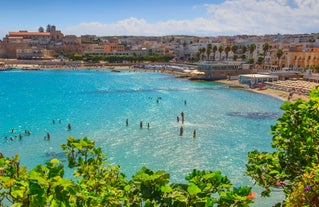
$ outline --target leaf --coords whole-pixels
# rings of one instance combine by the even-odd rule
[[[12,207],[20,207],[24,206],[20,203],[14,203],[14,204],[10,206]]]
[[[162,192],[165,193],[171,193],[172,192],[172,188],[169,186],[162,186],[161,189]]]
[[[305,104],[299,104],[298,107],[300,109],[304,109],[308,106]]]
[[[58,159],[54,158],[49,161],[54,164],[59,164],[60,162]]]
[[[201,190],[198,186],[193,183],[190,183],[190,184],[187,189],[188,193],[191,195],[195,195],[201,192]]]

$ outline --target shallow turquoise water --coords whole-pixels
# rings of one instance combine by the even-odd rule
[[[257,149],[261,151],[270,151],[271,136],[269,133],[270,127],[282,113],[279,108],[283,102],[269,96],[236,89],[228,89],[223,85],[210,82],[193,82],[182,79],[177,79],[170,75],[159,73],[132,72],[128,71],[116,73],[107,70],[99,71],[84,70],[80,71],[57,70],[35,71],[27,71],[15,70],[0,73],[0,149],[6,156],[21,155],[22,164],[31,168],[56,156],[62,159],[60,145],[66,142],[67,138],[72,135],[76,138],[88,137],[96,141],[97,145],[102,147],[104,152],[109,156],[109,160],[120,165],[123,172],[129,177],[143,166],[149,167],[155,170],[163,169],[170,173],[172,181],[183,182],[185,176],[195,168],[204,170],[220,170],[231,179],[235,185],[252,185],[251,180],[244,176],[247,152]],[[257,198],[258,206],[269,206],[271,201]],[[183,110],[185,117],[184,124],[175,120]],[[24,130],[30,130],[31,136],[24,136]],[[44,141],[44,136],[50,133],[50,141]],[[183,136],[179,135],[180,125],[184,130]],[[192,138],[194,128],[197,132],[196,139]],[[22,141],[13,138],[23,134]],[[72,131],[67,130],[67,123],[72,125]],[[280,199],[281,194],[275,195],[273,200]],[[127,118],[130,125],[124,124]],[[140,120],[144,127],[140,129]],[[10,136],[15,140],[10,142]],[[151,125],[147,130],[147,123]]]

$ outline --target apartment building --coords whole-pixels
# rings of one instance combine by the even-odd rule
[[[55,26],[50,26],[49,31],[45,32],[31,32],[23,30],[16,32],[9,32],[3,40],[2,48],[4,49],[3,57],[10,58],[37,57],[42,54],[44,55],[40,58],[47,58],[46,54],[54,54],[51,52],[42,52],[38,53],[34,51],[44,51],[50,44],[54,44],[61,43],[64,37],[63,33],[61,31],[57,30]]]

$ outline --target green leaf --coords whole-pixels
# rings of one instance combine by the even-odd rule
[[[59,164],[60,162],[58,159],[54,158],[49,161],[54,164]]]
[[[172,188],[169,186],[161,186],[161,191],[164,193],[171,193],[172,192]]]
[[[190,183],[190,184],[187,189],[188,193],[191,195],[195,195],[201,192],[201,190],[198,186],[193,183]]]

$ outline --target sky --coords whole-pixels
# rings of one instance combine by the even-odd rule
[[[319,0],[11,0],[0,2],[0,40],[10,32],[22,30],[37,31],[40,26],[45,28],[48,24],[53,25],[65,35],[73,34],[79,36],[88,34],[100,36],[116,36],[123,35],[146,36],[183,35],[208,36],[232,35],[242,35],[286,34],[319,33]]]

